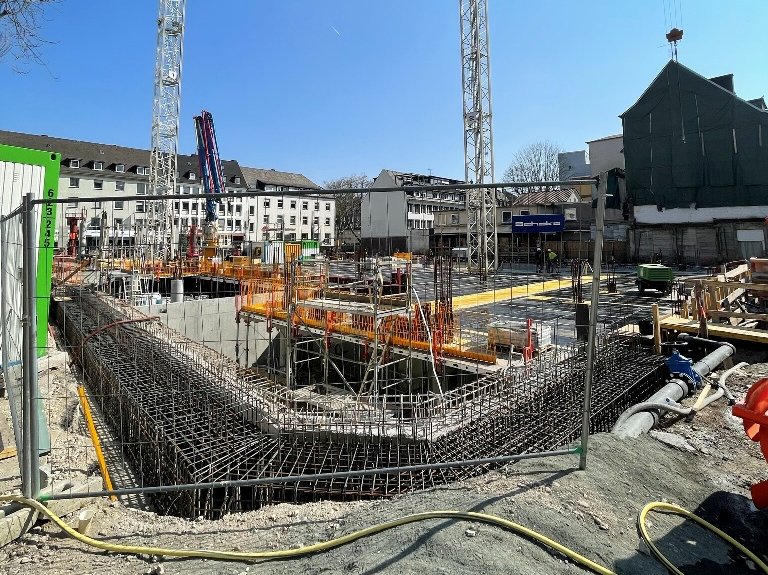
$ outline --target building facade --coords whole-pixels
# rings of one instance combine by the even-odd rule
[[[370,254],[388,255],[398,251],[402,251],[425,254],[430,250],[430,238],[434,236],[435,214],[443,212],[453,212],[463,209],[466,203],[466,194],[462,191],[440,191],[430,190],[429,186],[451,185],[464,183],[462,181],[438,176],[399,172],[383,169],[373,182],[372,190],[379,188],[424,187],[424,190],[407,190],[388,192],[371,192],[364,195],[361,202],[361,241],[363,249]]]
[[[150,152],[146,150],[39,135],[0,131],[0,143],[20,147],[58,152],[62,155],[59,189],[60,198],[72,200],[62,205],[55,236],[56,246],[62,248],[67,245],[69,230],[67,218],[83,218],[86,223],[85,233],[91,246],[99,241],[103,218],[110,243],[132,244],[148,224],[148,201],[140,197],[149,194],[149,170]],[[291,192],[319,190],[318,186],[300,174],[241,167],[236,160],[222,160],[222,168],[227,193],[254,191],[276,192],[274,196],[246,198],[220,197],[216,207],[220,246],[226,249],[285,235],[285,239],[316,239],[327,245],[333,245],[333,225],[335,210],[333,198],[289,198]],[[174,237],[178,238],[176,246],[183,252],[192,226],[203,227],[207,200],[198,198],[179,199],[171,204]],[[178,155],[177,192],[180,196],[204,193],[197,155]],[[125,201],[102,202],[95,199],[100,196],[118,196],[125,195]],[[288,225],[293,217],[296,221],[295,230],[278,231],[282,219]],[[289,212],[295,204],[295,213]]]
[[[747,101],[734,94],[732,75],[709,79],[674,61],[670,61],[653,81],[636,103],[623,114],[627,192],[631,206],[631,247],[636,260],[647,261],[659,252],[666,263],[707,265],[765,255],[768,208],[768,115],[761,99]]]

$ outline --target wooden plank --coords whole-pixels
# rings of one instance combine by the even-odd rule
[[[3,460],[11,458],[16,456],[17,452],[16,448],[12,447],[11,447],[3,449],[0,453],[0,460]]]
[[[733,339],[753,342],[768,345],[768,330],[762,330],[753,328],[749,328],[716,324],[708,324],[709,336],[724,339]],[[699,330],[699,322],[686,320],[676,316],[668,316],[660,319],[660,323],[661,329],[696,334]]]
[[[714,280],[703,280],[702,283],[707,286],[714,285],[729,288],[760,292],[768,292],[768,284],[752,283],[730,282],[721,282]]]
[[[747,313],[735,312],[719,310],[710,311],[710,315],[713,319],[717,319],[721,317],[734,318],[747,319],[768,322],[768,314]]]
[[[651,305],[652,310],[653,324],[653,329],[654,353],[659,354],[661,353],[661,330],[659,312],[659,307],[657,303]]]

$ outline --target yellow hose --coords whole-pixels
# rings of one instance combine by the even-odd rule
[[[586,568],[601,575],[617,575],[612,571],[563,545],[533,530],[501,517],[482,513],[444,510],[413,514],[366,528],[337,538],[300,548],[272,551],[244,552],[133,546],[104,542],[79,533],[40,502],[17,495],[0,496],[0,501],[15,502],[36,510],[46,516],[70,536],[87,545],[106,551],[125,554],[142,554],[158,556],[244,561],[293,558],[329,550],[350,543],[359,539],[397,527],[420,521],[434,519],[453,519],[492,524],[523,535],[548,547]],[[672,512],[693,520],[738,548],[768,575],[768,566],[753,553],[725,533],[696,515],[678,506],[660,502],[652,502],[645,506],[637,518],[641,535],[655,556],[676,575],[683,575],[661,553],[650,539],[645,526],[645,520],[649,511],[656,510]]]
[[[768,574],[768,565],[747,548],[730,536],[712,524],[695,514],[683,508],[676,505],[657,501],[646,504],[638,516],[638,527],[641,536],[655,557],[671,572],[677,575],[685,575],[674,566],[658,549],[650,538],[645,523],[648,513],[653,510],[677,514],[693,521],[716,535],[737,549],[756,564],[764,573]]]

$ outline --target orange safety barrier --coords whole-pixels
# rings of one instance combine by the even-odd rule
[[[760,443],[762,453],[768,463],[768,377],[758,381],[748,389],[744,403],[734,405],[732,409],[733,415],[742,419],[746,434],[752,440]],[[768,480],[754,484],[750,489],[755,506],[760,509],[768,508]]]

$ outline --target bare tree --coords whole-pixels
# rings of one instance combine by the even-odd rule
[[[559,171],[558,154],[562,151],[558,145],[548,141],[541,141],[529,145],[517,152],[513,161],[504,173],[504,180],[510,182],[559,181]],[[518,194],[527,191],[533,192],[538,191],[548,191],[554,188],[550,186],[535,186],[537,187],[515,189],[514,193]]]
[[[342,233],[348,231],[352,232],[359,242],[359,231],[361,227],[361,209],[362,193],[349,192],[335,195],[336,202],[335,223],[335,237],[340,238]],[[332,190],[351,189],[366,189],[372,186],[373,180],[364,174],[354,174],[324,182],[324,188]]]
[[[58,0],[0,0],[0,59],[9,55],[18,62],[35,62],[39,64],[44,64],[39,49],[47,42],[38,34],[46,7]]]

